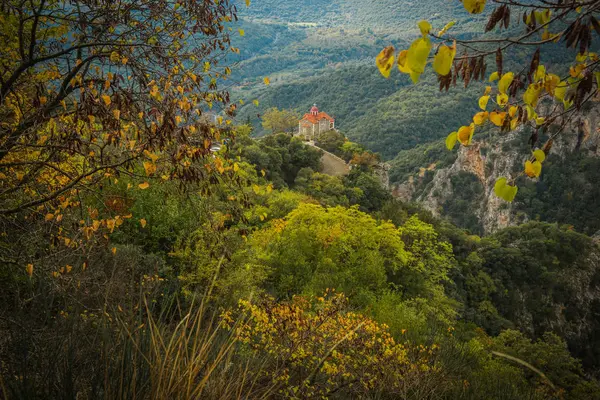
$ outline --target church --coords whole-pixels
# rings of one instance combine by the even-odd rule
[[[316,104],[311,108],[310,112],[305,114],[299,122],[299,131],[298,136],[308,141],[317,139],[321,133],[323,133],[335,129],[335,120],[325,112],[320,112]]]

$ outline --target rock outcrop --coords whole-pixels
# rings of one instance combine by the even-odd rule
[[[403,182],[395,183],[391,189],[394,196],[404,201],[416,201],[437,216],[443,215],[443,205],[457,195],[454,191],[462,189],[453,187],[452,178],[462,172],[473,174],[481,184],[484,192],[477,200],[471,211],[478,219],[484,233],[491,233],[511,225],[525,222],[530,217],[526,215],[516,215],[513,204],[507,203],[494,195],[493,188],[496,180],[503,176],[514,177],[527,157],[528,149],[527,142],[528,134],[522,128],[507,134],[497,134],[485,140],[475,140],[472,146],[466,147],[459,146],[457,158],[453,164],[444,168],[436,168],[435,164],[423,165],[420,171]],[[600,106],[586,113],[586,117],[577,119],[568,126],[553,143],[551,153],[563,157],[570,152],[579,151],[593,157],[600,157],[600,128],[597,124],[600,120]],[[426,171],[433,171],[433,178],[426,184],[422,184]]]

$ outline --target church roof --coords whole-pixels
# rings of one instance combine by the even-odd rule
[[[307,121],[313,124],[318,124],[319,120],[326,119],[331,122],[334,122],[334,118],[333,118],[326,113],[324,112],[320,112],[316,115],[315,115],[308,113],[305,114],[302,119],[303,121]]]

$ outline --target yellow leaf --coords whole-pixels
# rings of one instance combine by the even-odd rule
[[[496,71],[491,74],[489,78],[489,82],[493,82],[499,79],[499,73]]]
[[[446,146],[448,150],[452,150],[454,147],[457,141],[457,132],[452,132],[446,139]]]
[[[552,12],[548,9],[545,10],[538,13],[540,16],[540,20],[539,22],[540,24],[544,24],[548,23],[552,14]]]
[[[538,161],[532,162],[528,160],[525,163],[525,174],[532,178],[540,176],[542,168],[542,164]]]
[[[139,183],[138,187],[143,190],[147,189],[150,185],[148,182],[145,182],[140,184]]]
[[[526,104],[531,106],[532,107],[536,107],[538,101],[542,91],[543,87],[540,83],[533,83],[535,84],[530,84],[528,88],[523,95],[523,99]]]
[[[511,106],[509,109],[509,115],[511,118],[515,116],[517,112],[518,108],[517,106]]]
[[[501,107],[505,107],[508,102],[508,95],[503,93],[499,93],[497,96],[497,104]]]
[[[116,221],[113,219],[108,219],[107,221],[106,219],[106,224],[108,229],[109,229],[111,233],[114,231],[115,223]]]
[[[270,85],[270,79],[267,77],[266,76],[263,80],[264,84],[266,85]]]
[[[501,128],[504,124],[505,119],[507,114],[506,112],[499,112],[501,113],[495,112],[491,112],[489,116],[491,122],[495,125]]]
[[[47,215],[46,213],[45,220],[45,221],[49,221],[53,219],[54,218],[54,214],[50,213],[48,213]]]
[[[249,7],[251,3],[251,0],[245,0],[246,6]]]
[[[487,0],[463,0],[463,3],[464,7],[469,13],[474,14],[480,14],[484,10],[486,3]]]
[[[426,20],[422,20],[418,22],[418,26],[423,36],[427,36],[431,30],[432,28],[431,24],[427,21]]]
[[[258,107],[259,105],[259,101],[257,100],[253,100],[253,104]]]
[[[539,126],[543,125],[545,121],[545,118],[543,117],[539,117],[535,119],[536,121],[536,125]]]
[[[490,97],[489,95],[485,95],[481,97],[480,96],[479,102],[479,106],[482,110],[486,110],[487,105]]]
[[[542,163],[545,161],[546,155],[544,151],[539,149],[538,149],[534,151],[533,154],[536,160]]]
[[[534,108],[529,105],[526,105],[527,115],[527,120],[532,120],[537,118],[537,114],[534,109]]]
[[[512,118],[510,122],[510,129],[513,130],[518,126],[519,120],[518,118]]]
[[[492,91],[492,87],[490,86],[486,86],[484,93],[484,96],[490,95],[491,91]]]
[[[245,31],[242,29],[237,30],[239,31],[240,36],[243,36],[241,37],[245,36]]]
[[[121,114],[120,110],[116,109],[114,110],[113,111],[113,115],[115,118],[115,119],[119,120],[120,118],[120,112]]]
[[[545,90],[551,95],[554,95],[555,90],[558,85],[560,82],[560,78],[558,75],[554,74],[547,74],[545,77],[544,82],[544,86]]]
[[[569,70],[571,77],[576,78],[580,77],[582,75],[582,71],[585,69],[586,65],[587,64],[579,64],[574,67],[572,65]]]
[[[154,153],[149,152],[148,150],[144,150],[144,155],[151,159],[154,163],[155,162],[158,160],[159,157],[160,156]]]
[[[391,69],[394,63],[394,54],[395,50],[393,46],[388,46],[381,51],[376,58],[376,65],[380,72],[385,78],[389,78],[391,71]]]
[[[113,247],[111,251],[113,255],[115,255],[117,250],[116,247]]]
[[[508,202],[512,202],[517,194],[518,188],[514,186],[509,185],[506,177],[500,177],[496,182],[494,187],[494,191],[497,196],[503,199]]]
[[[534,75],[534,81],[536,81],[536,82],[544,79],[546,75],[546,69],[544,65],[539,65],[536,70],[535,74]]]
[[[103,95],[101,96],[103,101],[104,101],[105,105],[109,106],[111,104],[111,100],[110,96],[107,95]]]
[[[503,74],[498,84],[498,89],[500,93],[505,94],[507,94],[506,93],[514,78],[514,73],[512,72],[508,72],[504,74]]]
[[[430,39],[427,36],[414,40],[408,51],[406,59],[406,65],[411,71],[411,78],[414,83],[418,82],[419,77],[424,71],[432,46]]]
[[[408,54],[408,50],[403,50],[398,54],[398,58],[397,62],[399,71],[403,73],[409,74],[412,72],[408,67],[406,64],[406,59]]]
[[[474,134],[475,126],[474,124],[470,124],[469,126],[463,126],[458,130],[457,134],[457,138],[460,143],[464,146],[468,146],[471,144],[473,135]]]
[[[488,119],[489,118],[489,114],[487,111],[483,111],[474,115],[473,120],[474,124],[477,125],[481,125],[485,123]]]
[[[456,53],[456,41],[454,41],[452,48],[445,45],[440,47],[434,59],[433,64],[434,69],[439,75],[444,76],[448,75],[450,73],[452,64],[454,60]]]
[[[147,221],[146,220],[142,218],[143,219],[139,219],[141,220],[139,221],[142,228],[146,228],[145,227],[147,223]]]
[[[72,269],[72,266],[70,265],[66,265],[65,268],[66,273],[70,273]]]
[[[455,21],[450,21],[452,22],[449,22],[439,31],[437,36],[443,36],[451,27],[455,25]]]
[[[26,272],[29,277],[32,277],[33,271],[33,264],[27,264],[26,268]]]
[[[155,173],[157,168],[155,164],[150,162],[144,162],[143,165],[146,175],[149,176]]]
[[[234,163],[233,168],[234,172],[238,172],[239,171],[239,167],[238,163]]]

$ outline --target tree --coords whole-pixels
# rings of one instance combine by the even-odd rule
[[[333,288],[346,294],[355,303],[364,305],[369,303],[377,293],[387,288],[387,275],[404,268],[407,258],[399,233],[392,224],[384,222],[380,223],[368,215],[353,208],[347,209],[342,207],[326,208],[312,204],[301,204],[298,208],[290,213],[284,220],[274,220],[270,227],[254,233],[249,241],[250,245],[247,264],[259,271],[271,271],[269,282],[276,297],[291,297],[296,294],[320,295],[328,288]]]
[[[486,123],[499,128],[502,132],[515,131],[519,127],[530,126],[532,132],[528,142],[533,150],[538,147],[524,163],[523,171],[516,177],[500,177],[494,188],[496,195],[511,202],[518,192],[514,181],[519,176],[538,177],[542,170],[542,165],[556,137],[566,129],[582,129],[579,118],[586,105],[595,97],[600,86],[600,59],[597,53],[590,52],[593,36],[600,36],[600,23],[596,18],[600,5],[600,1],[572,2],[537,0],[525,3],[516,1],[489,0],[498,6],[489,14],[485,32],[507,30],[507,34],[491,37],[464,39],[449,33],[455,22],[450,22],[436,34],[427,20],[418,23],[422,36],[413,41],[408,50],[402,50],[396,55],[394,46],[387,46],[376,58],[376,64],[385,78],[389,77],[396,60],[400,72],[409,74],[415,84],[424,72],[434,46],[432,40],[436,42],[436,51],[432,61],[433,68],[438,76],[440,90],[446,90],[460,79],[466,87],[473,81],[486,79],[487,64],[491,57],[495,62],[495,70],[489,74],[489,82],[498,81],[496,88],[488,86],[479,101],[480,112],[474,115],[472,123],[462,126],[448,136],[446,145],[451,150],[458,141],[464,146],[471,145],[475,132]],[[544,58],[556,52],[555,42],[562,41],[569,48],[578,49],[572,55],[573,62],[568,71],[546,68],[542,63],[542,49]],[[509,71],[504,62],[504,57],[517,49],[528,53],[532,59],[529,63],[514,61]],[[482,14],[488,0],[463,0],[464,9],[471,14]],[[508,29],[511,23],[522,26]]]
[[[316,145],[325,150],[335,154],[340,155],[342,146],[346,141],[346,137],[341,133],[335,130],[331,130],[320,134],[316,141]]]
[[[105,238],[131,217],[132,192],[146,189],[157,182],[175,181],[182,185],[196,183],[201,192],[206,193],[218,182],[235,176],[233,163],[225,159],[226,149],[216,156],[211,150],[212,144],[230,136],[229,131],[208,121],[205,114],[210,108],[223,110],[223,116],[231,115],[236,107],[228,106],[228,92],[218,90],[217,81],[227,79],[231,69],[221,63],[227,53],[234,51],[225,25],[237,18],[230,1],[190,1],[184,2],[129,0],[87,2],[48,0],[21,1],[1,0],[0,8],[0,211],[2,262],[12,267],[21,266],[31,277],[43,268],[35,262],[43,258],[47,270],[58,274],[59,268],[47,256],[50,251],[78,253],[77,263],[86,263],[87,257],[82,250],[96,238]],[[116,194],[110,188],[124,181],[129,182],[127,195]]]
[[[300,118],[298,114],[292,110],[280,110],[275,107],[267,110],[265,112],[262,116],[262,125],[264,129],[268,129],[273,133],[279,133],[286,132],[291,133],[296,127]]]

